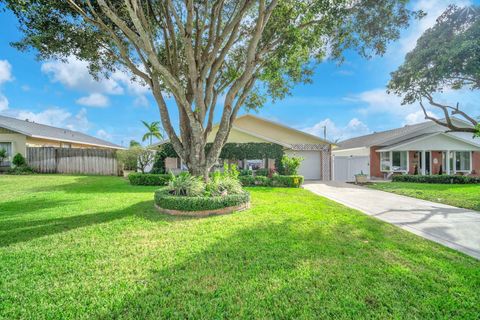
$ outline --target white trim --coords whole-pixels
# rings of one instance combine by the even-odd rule
[[[235,126],[232,126],[232,129],[234,129],[238,131],[255,137],[266,141],[269,142],[278,144],[283,146],[287,148],[292,148],[292,146],[288,144],[272,139],[268,138],[258,134],[250,132],[250,131],[239,128]]]
[[[471,145],[475,147],[480,148],[480,144],[477,144],[473,142],[454,135],[451,135],[447,133],[443,132],[438,132],[436,133],[424,135],[416,139],[413,138],[406,142],[395,145],[391,147],[388,147],[376,150],[376,152],[398,151],[401,151],[396,149],[412,143],[417,142],[433,137],[440,135],[442,135],[467,144]],[[420,150],[410,150],[413,151],[422,151]]]
[[[380,172],[389,173],[408,173],[409,169],[409,151],[384,151],[382,153],[384,153],[388,152],[390,161],[389,159],[390,170],[382,170],[382,166],[381,153],[380,155]],[[406,154],[406,159],[407,161],[406,166],[406,170],[393,170],[393,152],[405,152]]]
[[[66,139],[55,138],[43,136],[33,135],[29,135],[30,137],[35,138],[50,140],[62,142],[67,142],[71,143],[80,144],[86,145],[103,147],[111,149],[116,149],[123,150],[127,149],[125,147],[117,146],[111,146],[100,144],[90,143],[81,141]],[[28,144],[28,141],[25,143]]]
[[[240,119],[246,117],[252,117],[252,118],[267,122],[268,123],[279,126],[285,129],[291,130],[309,137],[314,138],[324,143],[325,144],[335,145],[335,144],[325,139],[323,139],[315,135],[313,135],[297,129],[295,129],[286,125],[257,116],[248,113],[240,116],[235,119]]]

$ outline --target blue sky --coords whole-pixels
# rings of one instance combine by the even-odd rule
[[[89,74],[84,63],[72,58],[66,63],[55,61],[37,61],[33,52],[20,52],[10,46],[10,42],[20,39],[21,35],[17,29],[17,22],[14,16],[7,12],[0,12],[0,114],[80,131],[124,145],[132,139],[140,140],[144,132],[140,120],[153,121],[159,120],[158,110],[147,89],[136,83],[131,82],[129,76],[119,72],[110,78],[95,82]],[[423,121],[423,115],[418,106],[400,106],[400,99],[385,92],[390,72],[395,70],[402,62],[405,54],[415,46],[415,42],[424,30],[433,25],[437,16],[451,3],[462,5],[469,4],[467,0],[452,1],[432,0],[412,1],[412,7],[426,11],[427,17],[419,21],[414,21],[409,29],[403,31],[401,39],[389,46],[386,55],[368,60],[363,59],[355,54],[347,54],[345,63],[339,66],[332,62],[325,62],[316,68],[313,84],[297,86],[289,97],[274,104],[268,103],[257,115],[265,117],[317,135],[323,135],[323,126],[327,126],[328,139],[337,140]],[[475,115],[480,115],[479,94],[470,92],[447,92],[438,99],[451,103],[460,102],[463,108]]]

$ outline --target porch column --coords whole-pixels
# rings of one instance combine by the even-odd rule
[[[425,150],[422,150],[421,153],[421,175],[425,175],[426,173],[425,169],[426,167],[426,154]]]
[[[450,151],[448,150],[445,152],[446,156],[445,162],[446,166],[446,174],[449,175],[450,173]]]

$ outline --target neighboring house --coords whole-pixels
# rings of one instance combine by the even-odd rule
[[[27,153],[27,147],[46,147],[69,148],[113,149],[125,149],[122,147],[104,140],[100,139],[75,131],[39,124],[25,120],[21,120],[4,116],[0,116],[0,149],[6,149],[9,157],[2,165],[9,165],[13,155],[19,153],[26,157]]]
[[[299,169],[299,174],[303,175],[305,179],[318,180],[331,180],[331,155],[332,143],[318,137],[269,120],[252,115],[246,114],[237,118],[234,122],[227,143],[274,143],[283,146],[286,155],[303,157],[304,159]],[[245,159],[238,162],[239,168],[247,168],[255,170],[261,168],[274,168],[276,162],[272,159]],[[186,169],[181,160],[176,158],[166,158],[166,169],[174,171]],[[218,129],[218,125],[216,125],[209,136],[208,142],[212,142]],[[162,142],[156,145],[162,144],[166,142]]]
[[[418,124],[405,126],[401,128],[365,135],[340,142],[332,152],[333,156],[333,179],[341,181],[354,181],[354,175],[362,172],[368,175],[370,179],[388,179],[393,174],[447,174],[480,175],[480,139],[474,139],[471,133],[448,132],[448,129],[433,122],[429,121]],[[470,124],[454,118],[458,125],[465,126]]]

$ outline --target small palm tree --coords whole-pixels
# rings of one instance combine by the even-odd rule
[[[160,126],[160,122],[157,121],[149,123],[142,121],[143,125],[146,127],[147,131],[144,135],[142,139],[142,142],[146,141],[148,138],[151,146],[152,143],[152,138],[156,137],[157,139],[162,140],[163,140],[163,135],[161,132]]]

